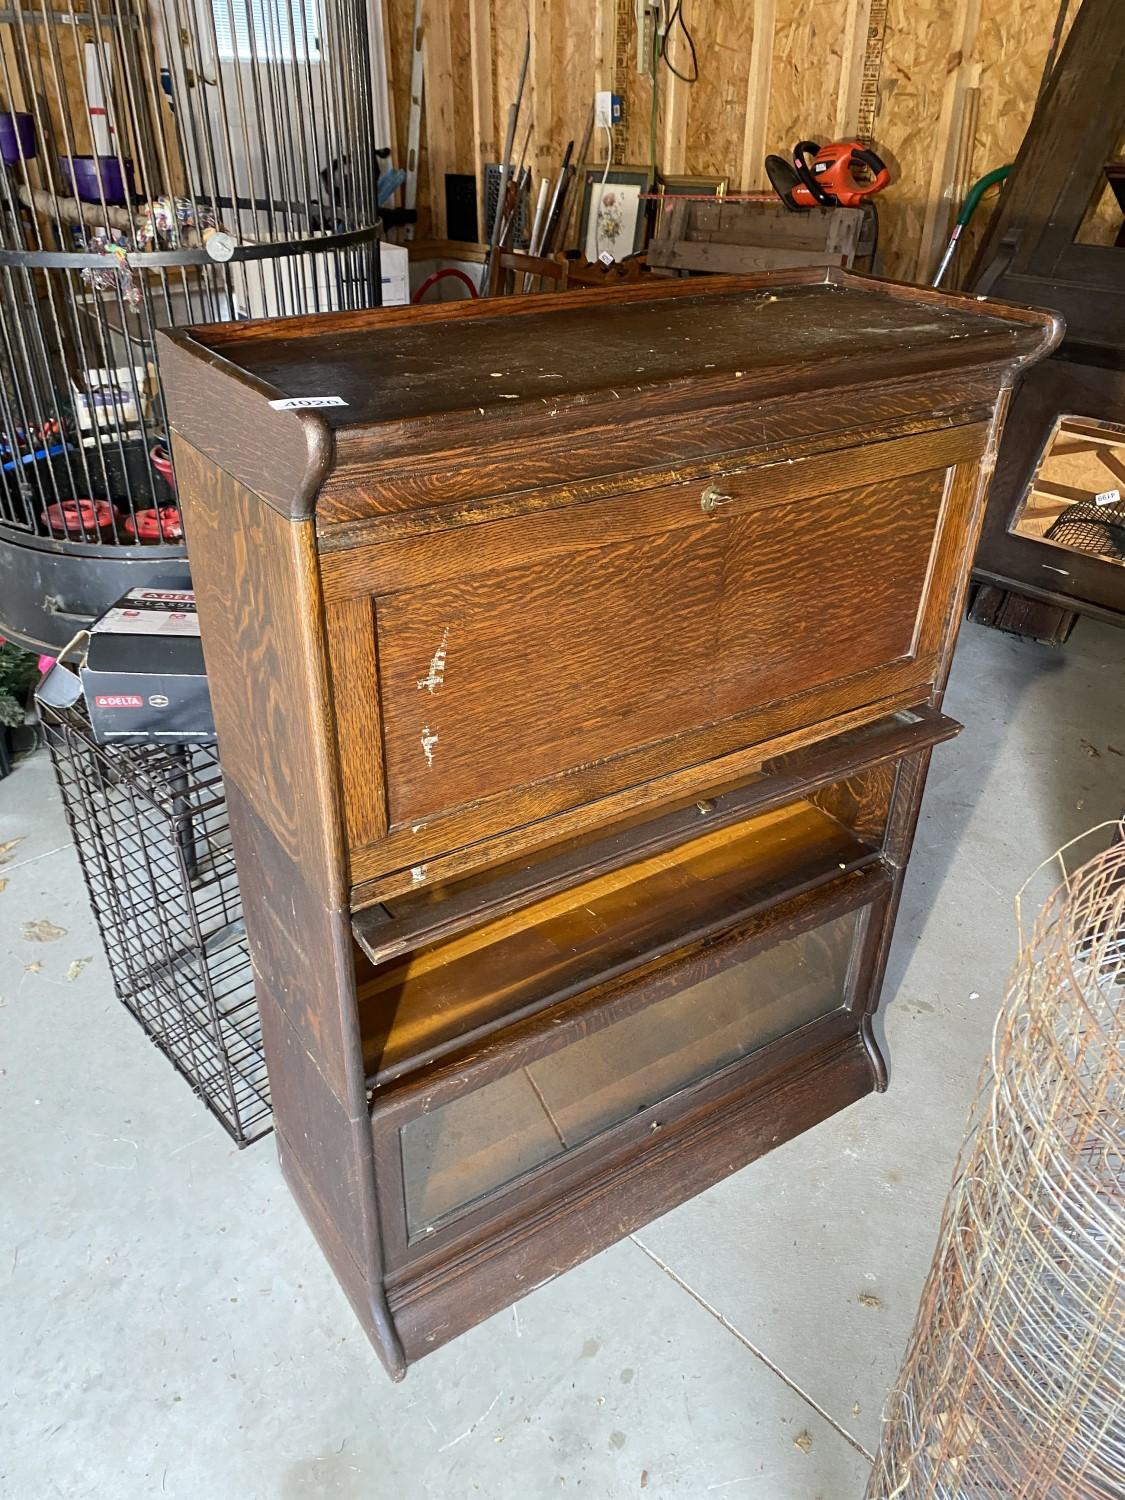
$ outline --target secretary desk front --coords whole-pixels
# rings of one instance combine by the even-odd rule
[[[1003,413],[1014,378],[1061,337],[1053,315],[826,272],[805,272],[204,328],[162,336],[161,361],[257,984],[282,1168],[316,1235],[390,1374],[615,1239],[887,1080],[871,1024],[931,749],[959,729],[939,708]]]

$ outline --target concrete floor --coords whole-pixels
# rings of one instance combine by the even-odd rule
[[[115,1001],[44,755],[25,761],[0,787],[0,1496],[14,1500],[138,1500],[152,1496],[198,1500],[423,1500],[651,1497],[655,1500],[845,1500],[862,1495],[883,1401],[913,1318],[966,1112],[1015,947],[1012,895],[1032,868],[1066,839],[1119,812],[1125,797],[1124,634],[1084,621],[1060,653],[966,626],[946,706],[968,728],[936,754],[891,964],[887,1029],[894,1075],[889,1095],[863,1101],[437,1352],[394,1388],[381,1372],[283,1186],[269,1141],[239,1154]],[[49,944],[25,941],[22,924],[47,916],[67,932]]]

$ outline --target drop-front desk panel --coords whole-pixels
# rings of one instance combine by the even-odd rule
[[[1008,392],[1019,371],[1059,340],[1053,315],[823,271],[200,328],[162,337],[161,361],[255,970],[282,1163],[292,1190],[391,1374],[547,1279],[887,1080],[871,1025],[931,750],[959,729],[939,708]],[[274,403],[332,396],[342,405],[283,410]]]

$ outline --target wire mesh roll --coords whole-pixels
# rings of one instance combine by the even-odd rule
[[[1120,1500],[1125,1488],[1125,858],[1121,839],[1066,880],[1045,906],[1016,964],[943,1219],[939,1240],[899,1379],[889,1399],[867,1500]]]

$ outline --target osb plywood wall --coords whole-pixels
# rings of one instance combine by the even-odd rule
[[[438,106],[424,126],[419,188],[420,234],[444,234],[444,213],[433,192],[434,168],[473,173],[477,159],[497,160],[530,19],[531,64],[517,151],[530,108],[533,123],[528,158],[537,177],[556,173],[567,140],[580,141],[595,87],[610,87],[625,98],[625,122],[615,134],[615,158],[678,173],[726,176],[733,190],[766,187],[761,161],[768,150],[786,152],[799,137],[827,140],[856,132],[864,98],[874,102],[874,144],[892,163],[895,181],[879,201],[886,272],[901,279],[929,279],[966,188],[985,171],[1013,159],[1029,120],[1059,9],[1059,0],[684,0],[685,17],[695,39],[700,79],[690,87],[659,68],[655,113],[650,80],[637,72],[632,0],[422,0],[428,87]],[[414,0],[385,0],[399,160],[406,154]],[[863,68],[878,57],[877,92],[863,90]],[[604,133],[596,132],[590,159],[604,162]],[[678,37],[672,57],[685,72],[688,52]]]

